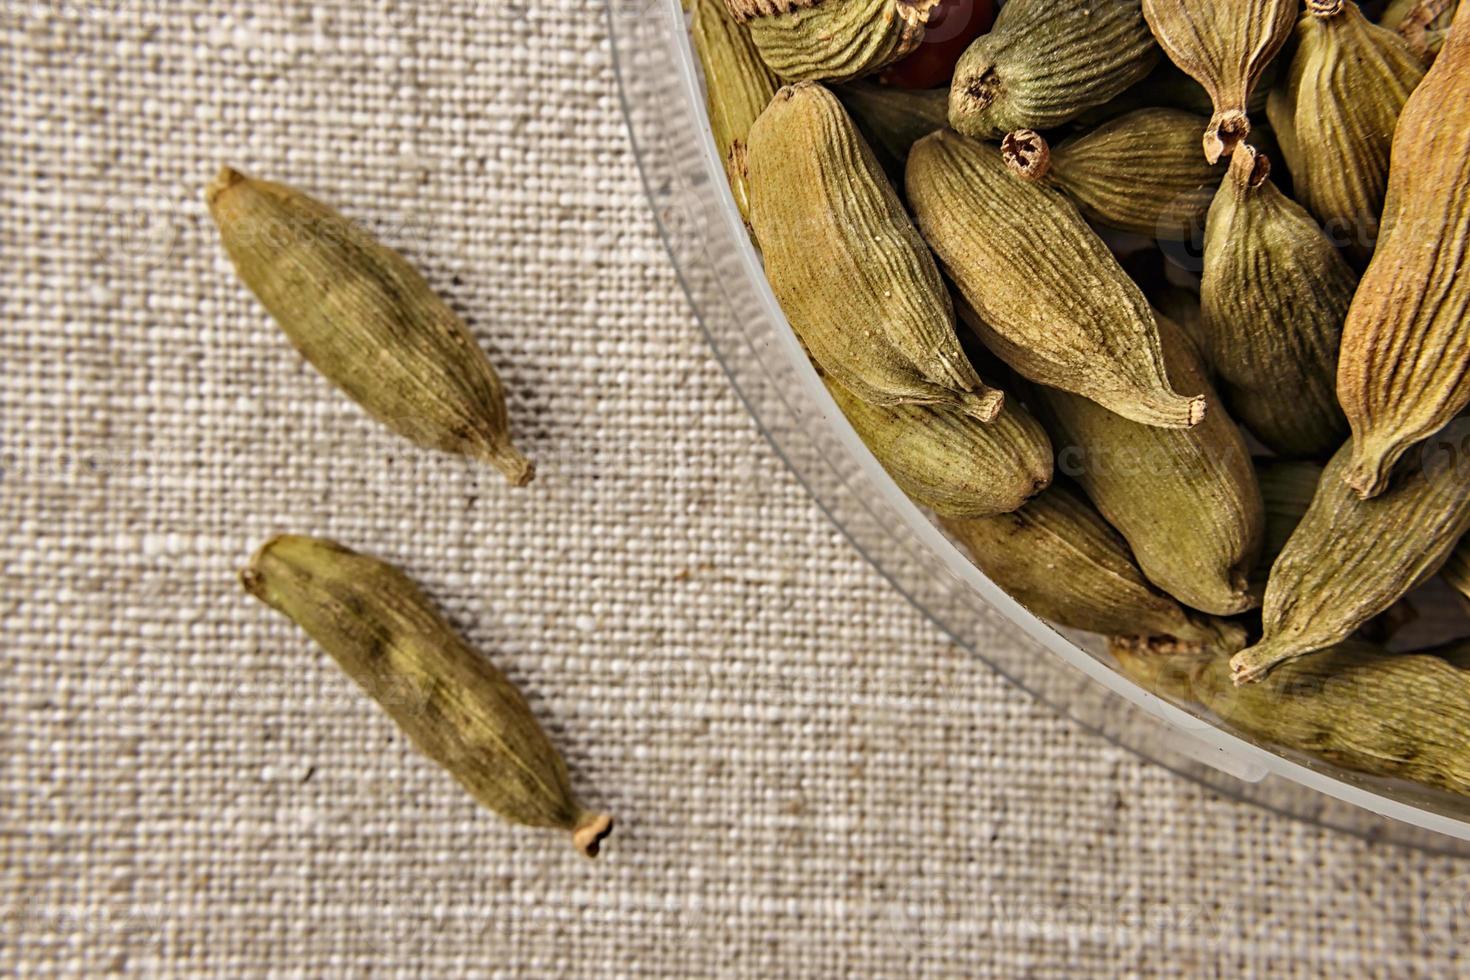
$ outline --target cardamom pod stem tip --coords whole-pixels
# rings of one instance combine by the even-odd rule
[[[1259,187],[1270,177],[1271,165],[1269,158],[1255,147],[1245,142],[1240,142],[1233,149],[1229,166],[1229,176],[1237,188],[1254,189]]]
[[[1337,16],[1342,12],[1344,5],[1344,0],[1306,0],[1306,7],[1309,14],[1316,17],[1326,19]]]
[[[225,164],[215,177],[206,187],[205,192],[206,204],[212,206],[219,196],[235,185],[248,179],[246,175]]]
[[[1005,397],[1002,391],[988,388],[977,392],[962,392],[959,397],[961,412],[984,422],[993,422],[998,418],[1004,405]]]
[[[535,464],[508,442],[503,442],[497,445],[487,446],[480,454],[482,458],[501,472],[513,486],[519,487],[528,485],[534,479],[536,471]]]
[[[1261,680],[1277,666],[1313,651],[1278,651],[1276,645],[1264,639],[1263,641],[1236,654],[1230,660],[1231,675],[1234,686],[1239,687]]]
[[[574,847],[587,858],[594,858],[599,854],[601,842],[612,833],[614,822],[613,818],[607,814],[584,811],[575,824],[572,833]]]
[[[1245,113],[1237,108],[1218,113],[1212,118],[1203,140],[1204,151],[1208,163],[1214,164],[1233,151],[1236,145],[1247,137],[1251,130],[1251,125]]]
[[[1377,496],[1387,489],[1393,468],[1401,452],[1385,451],[1381,448],[1369,445],[1361,437],[1354,437],[1351,462],[1343,477],[1344,482],[1362,499],[1366,500]]]
[[[1052,164],[1051,151],[1047,140],[1033,129],[1020,129],[1007,134],[1002,141],[1001,150],[1007,166],[1011,172],[1029,181],[1041,180],[1049,174]]]

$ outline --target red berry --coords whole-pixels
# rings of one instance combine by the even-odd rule
[[[994,20],[994,0],[942,0],[931,12],[924,37],[918,48],[883,71],[879,77],[882,82],[905,88],[931,88],[949,83],[960,56],[974,39],[990,30]]]

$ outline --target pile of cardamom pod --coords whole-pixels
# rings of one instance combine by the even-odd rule
[[[1250,0],[1008,0],[994,13],[984,0],[690,0],[691,36],[703,66],[711,131],[774,294],[841,412],[902,490],[934,513],[992,582],[1057,625],[1108,635],[1120,669],[1161,696],[1199,705],[1244,736],[1362,771],[1470,795],[1470,642],[1405,653],[1385,645],[1413,610],[1411,594],[1437,575],[1470,597],[1470,53],[1470,17],[1452,1]]]

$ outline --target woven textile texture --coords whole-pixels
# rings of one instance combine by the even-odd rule
[[[0,482],[0,814],[0,974],[74,976],[973,975],[1073,977],[1090,974],[1450,975],[1465,970],[1470,864],[1336,834],[1220,799],[1075,729],[954,650],[847,546],[763,442],[701,342],[647,210],[621,117],[602,6],[592,0],[237,2],[195,0],[0,0],[0,268]],[[505,376],[518,443],[540,467],[532,487],[513,491],[492,471],[408,446],[371,423],[300,360],[228,267],[202,204],[201,187],[223,161],[318,194],[402,250],[466,318]],[[504,825],[408,748],[380,712],[290,623],[240,592],[234,573],[269,534],[287,530],[331,536],[405,566],[469,636],[529,693],[590,801],[621,819],[601,859],[584,861],[559,836]]]

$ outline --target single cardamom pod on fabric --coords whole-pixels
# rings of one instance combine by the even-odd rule
[[[240,577],[246,590],[299,625],[382,707],[418,750],[452,774],[476,799],[508,820],[530,826],[569,831],[577,850],[592,858],[612,827],[611,817],[584,809],[571,790],[566,766],[535,719],[522,695],[498,669],[464,642],[408,577],[391,565],[328,540],[297,536],[278,536],[262,546]]]
[[[1442,575],[1453,588],[1468,599],[1470,599],[1470,536],[1461,540],[1442,569]]]
[[[1379,20],[1380,25],[1396,32],[1406,40],[1412,50],[1430,64],[1441,50],[1458,7],[1458,0],[1393,0],[1385,9]]]
[[[748,221],[749,204],[742,158],[750,127],[772,98],[780,83],[761,59],[745,27],[734,20],[722,0],[694,0],[691,25],[693,43],[702,65],[705,83],[705,99],[715,144],[721,155],[733,195],[742,214]]]
[[[948,517],[979,517],[1014,511],[1052,482],[1052,452],[1045,430],[1020,405],[1007,400],[997,418],[987,424],[948,409],[905,405],[886,407],[863,402],[830,379],[824,379],[838,407],[871,452],[902,490],[916,502]]]
[[[516,486],[530,482],[535,468],[510,442],[504,393],[497,373],[460,319],[402,257],[322,203],[284,185],[253,179],[226,167],[207,188],[206,201],[236,271],[308,361],[378,421],[419,445],[485,460],[500,470]]]
[[[1038,415],[1053,435],[1058,471],[1077,480],[1105,518],[1124,535],[1148,580],[1191,607],[1221,616],[1244,612],[1258,604],[1248,581],[1261,549],[1264,527],[1263,504],[1250,455],[1238,428],[1221,406],[1181,329],[1162,319],[1159,328],[1170,374],[1189,390],[1203,392],[1210,403],[1204,422],[1188,430],[1164,429],[1132,422],[1082,397],[1052,388],[1036,388]]]
[[[746,26],[765,63],[781,78],[790,81],[843,81],[872,73],[914,51],[923,40],[929,17],[942,0],[724,0],[732,16]]]
[[[1343,472],[1351,465],[1352,446],[1345,446],[1332,458],[1319,483],[1311,506],[1271,569],[1263,609],[1264,639],[1235,657],[1232,664],[1238,684],[1258,680],[1277,665],[1347,639],[1354,631],[1439,571],[1470,526],[1470,484],[1460,459],[1445,465],[1404,466],[1391,490],[1371,500],[1360,500],[1342,481]]]
[[[848,111],[868,144],[874,151],[887,173],[900,185],[910,148],[920,138],[947,126],[947,89],[915,90],[857,80],[835,89],[835,93]]]
[[[1263,496],[1265,520],[1262,551],[1252,581],[1263,593],[1270,570],[1311,505],[1323,468],[1312,462],[1267,459],[1256,461],[1257,479]]]
[[[1124,541],[1087,502],[1062,485],[1054,485],[1013,513],[970,520],[945,520],[944,525],[967,550],[980,570],[998,586],[1037,615],[1060,626],[1104,634],[1168,636],[1227,654],[1245,646],[1245,631],[1238,626],[1188,610],[1147,582]]]
[[[747,158],[752,226],[763,255],[767,278],[791,325],[819,366],[852,394],[875,405],[944,405],[987,422],[998,416],[1004,396],[982,384],[962,350],[954,328],[952,302],[933,259],[875,159],[834,95],[813,82],[782,88],[751,130]]]
[[[1222,393],[1233,415],[1272,450],[1287,457],[1322,457],[1334,451],[1348,437],[1348,424],[1336,400],[1337,353],[1343,325],[1358,278],[1305,209],[1281,193],[1269,179],[1270,163],[1249,144],[1239,143],[1233,153],[1230,168],[1210,208],[1206,229],[1201,297],[1210,361],[1220,376]]]
[[[1010,173],[999,149],[944,129],[920,140],[911,151],[906,176],[907,195],[922,233],[984,325],[980,339],[1022,377],[1088,397],[1126,417],[1145,424],[1181,428],[1200,423],[1205,409],[1202,397],[1177,394],[1166,370],[1154,316],[1141,292],[1065,195],[1041,182],[1021,179]]]
[[[949,118],[951,127],[970,136],[995,139],[1017,129],[1049,129],[1067,122],[1089,108],[1104,104],[1147,76],[1158,60],[1158,50],[1141,15],[1139,0],[1010,0],[1001,9],[991,31],[976,40],[958,61],[950,89]]]
[[[1249,135],[1248,101],[1265,71],[1288,40],[1297,14],[1297,0],[1142,0],[1143,15],[1162,48],[1182,70],[1199,82],[1210,94],[1214,112],[1204,132],[1203,145],[1206,158],[1211,164],[1231,154],[1236,143]]]
[[[1296,30],[1297,46],[1284,82],[1273,91],[1266,110],[1275,130],[1293,134],[1282,145],[1298,199],[1320,220],[1333,240],[1364,261],[1376,243],[1387,182],[1394,129],[1402,107],[1425,73],[1424,63],[1397,34],[1369,22],[1352,0],[1311,0]]]
[[[1199,703],[1243,736],[1277,747],[1304,752],[1351,770],[1381,777],[1410,780],[1437,789],[1470,796],[1470,671],[1444,658],[1425,654],[1390,653],[1360,642],[1343,643],[1285,665],[1261,684],[1234,688],[1225,659],[1205,652],[1165,650],[1135,639],[1118,639],[1110,647],[1125,674],[1145,688],[1177,701]]]
[[[1365,498],[1383,492],[1395,463],[1408,450],[1449,422],[1470,402],[1470,16],[1463,7],[1441,55],[1402,110],[1394,137],[1391,169],[1378,248],[1361,281],[1343,329],[1336,391],[1353,430],[1353,462],[1342,477]]]

